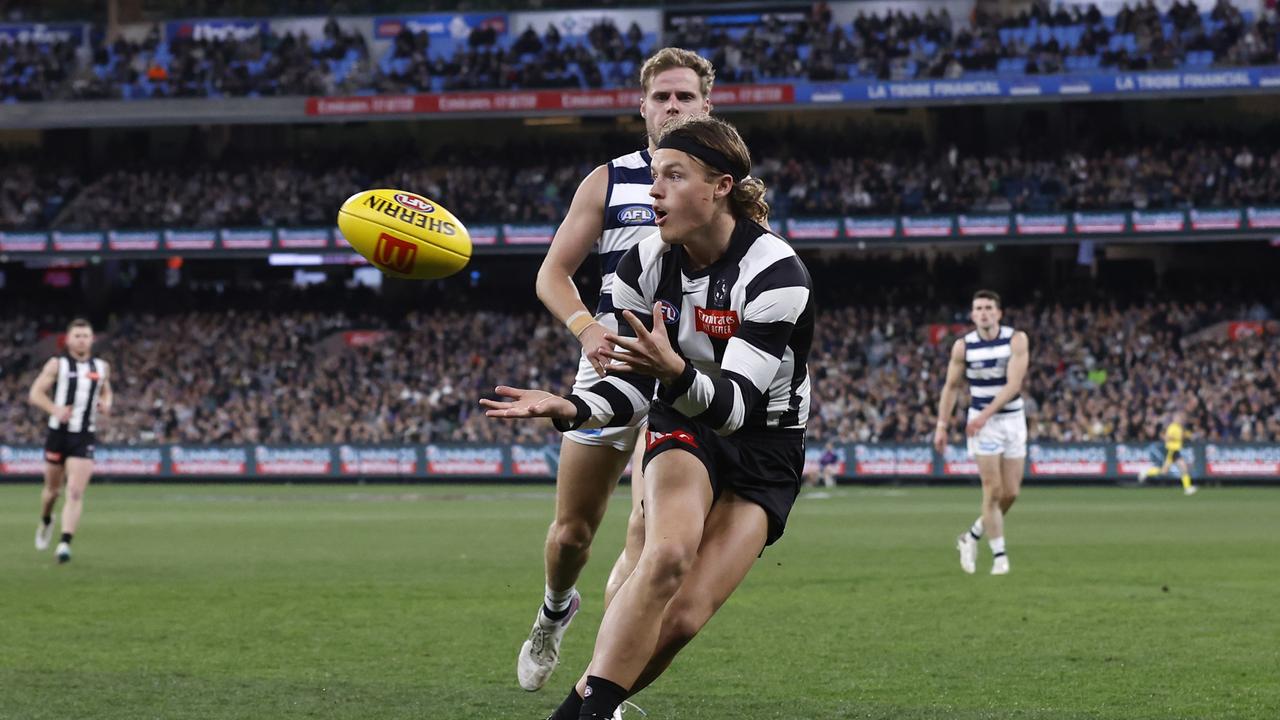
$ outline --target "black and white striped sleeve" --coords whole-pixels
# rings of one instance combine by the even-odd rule
[[[729,435],[742,427],[775,379],[797,321],[808,304],[810,292],[808,274],[797,257],[790,253],[769,265],[747,284],[741,323],[726,345],[719,377],[713,377],[687,364],[684,372],[674,383],[659,389],[659,398],[669,403],[681,413],[705,423],[721,435]]]
[[[607,427],[637,426],[647,417],[656,379],[633,373],[610,374],[591,386],[569,395],[568,399],[576,406],[577,414],[572,421],[555,421],[556,428],[561,431]],[[641,279],[642,272],[641,247],[637,245],[628,250],[619,263],[612,286],[613,301],[618,318],[619,336],[634,337],[636,333],[622,317],[621,312],[629,309],[648,328],[652,328],[652,303],[647,300]]]

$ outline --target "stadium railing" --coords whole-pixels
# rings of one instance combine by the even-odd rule
[[[996,241],[1007,243],[1063,242],[1069,240],[1121,238],[1129,240],[1243,238],[1270,239],[1280,227],[1280,205],[1234,209],[937,215],[915,216],[773,218],[773,225],[798,244],[878,243],[951,240]],[[53,255],[143,257],[179,254],[198,256],[262,255],[272,253],[342,253],[334,262],[341,262],[351,250],[335,227],[289,228],[147,229],[99,231],[0,231],[0,254],[15,259]],[[549,224],[468,225],[476,253],[538,251],[549,244],[557,226]]]
[[[554,477],[559,453],[559,444],[481,444],[442,443],[421,445],[235,446],[172,445],[99,447],[95,453],[95,475],[166,480],[254,480],[287,479],[334,480],[372,478],[430,481],[454,479],[549,480]],[[834,445],[837,476],[843,480],[867,483],[906,480],[944,482],[977,480],[977,466],[962,446],[953,445],[940,455],[929,444],[851,443]],[[1086,443],[1031,443],[1028,448],[1027,476],[1030,481],[1083,481],[1112,482],[1135,481],[1139,473],[1162,463],[1163,449],[1158,443],[1142,444]],[[1248,481],[1280,481],[1280,443],[1189,443],[1182,451],[1195,478],[1219,482]],[[0,480],[28,480],[43,475],[43,450],[39,446],[0,444]],[[815,472],[823,447],[810,447],[806,453],[806,475]],[[1172,475],[1151,482],[1168,481]]]

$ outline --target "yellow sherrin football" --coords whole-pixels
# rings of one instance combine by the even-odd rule
[[[343,236],[354,249],[389,276],[414,279],[436,279],[452,275],[465,267],[471,257],[472,243],[467,229],[454,215],[434,201],[407,191],[391,189],[373,189],[358,193],[344,202],[338,213],[337,224]]]

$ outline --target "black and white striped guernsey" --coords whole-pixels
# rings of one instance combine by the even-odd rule
[[[52,402],[59,408],[70,405],[72,409],[70,420],[64,424],[54,417],[49,418],[48,428],[73,432],[95,432],[101,383],[106,374],[106,362],[92,357],[86,360],[78,360],[67,353],[55,358],[58,362],[57,378]]]
[[[807,370],[814,320],[809,273],[790,245],[754,222],[738,221],[725,255],[708,267],[693,271],[682,247],[665,244],[657,234],[643,239],[620,260],[614,284],[614,302],[619,312],[629,309],[651,328],[654,303],[661,301],[664,321],[674,349],[688,361],[684,374],[670,385],[659,389],[656,400],[726,436],[742,429],[804,430],[810,410],[810,380]],[[646,417],[656,380],[637,374],[613,375],[570,396],[579,412],[573,422],[557,423],[561,430],[639,424]],[[634,336],[630,326],[619,317],[620,335]]]
[[[611,160],[608,165],[608,188],[606,192],[602,232],[598,242],[597,252],[601,275],[601,287],[597,313],[612,313],[614,309],[612,298],[612,286],[617,266],[623,255],[642,238],[657,232],[650,194],[652,183],[649,152],[645,149],[627,154]]]
[[[987,407],[1008,381],[1008,366],[1012,353],[1011,342],[1016,330],[1007,326],[999,326],[996,338],[985,341],[975,329],[964,336],[966,377],[969,384],[972,411],[980,411]],[[1010,399],[998,412],[1002,413],[1015,413],[1025,409],[1020,394]]]

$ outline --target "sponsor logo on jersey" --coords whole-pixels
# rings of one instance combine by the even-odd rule
[[[640,205],[629,205],[621,208],[617,214],[618,222],[624,225],[634,225],[653,224],[656,215],[650,206]]]
[[[651,450],[663,442],[670,440],[688,445],[695,448],[699,447],[698,443],[694,437],[688,432],[684,430],[679,430],[669,433],[662,433],[650,430],[647,439],[647,450]]]
[[[695,307],[696,330],[716,339],[726,340],[734,335],[740,324],[737,312],[732,310],[715,310]]]

